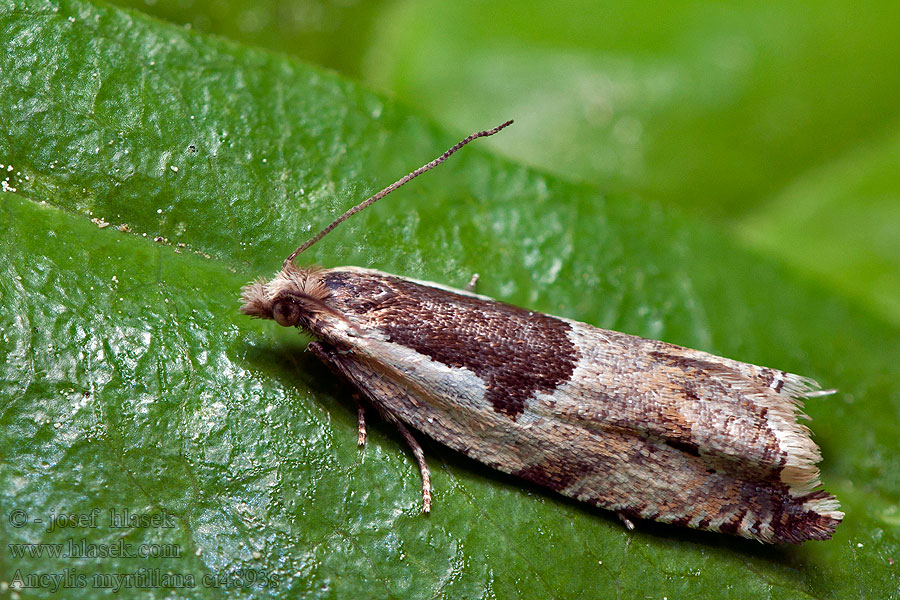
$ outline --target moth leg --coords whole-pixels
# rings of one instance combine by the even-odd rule
[[[409,446],[417,462],[420,469],[422,480],[423,512],[429,513],[431,506],[431,495],[430,472],[425,459],[424,451],[410,432],[401,421],[389,413],[385,413],[387,420],[393,422]]]
[[[366,442],[365,408],[358,393],[354,393],[353,396],[355,401],[356,401],[358,413],[358,446],[364,446]]]
[[[375,407],[384,418],[395,425],[411,449],[420,469],[422,480],[423,512],[428,513],[431,507],[431,495],[430,472],[425,460],[424,451],[403,423],[379,402],[379,398],[359,382],[367,376],[364,368],[349,356],[330,346],[321,342],[311,342],[308,346],[309,350],[338,375],[350,381],[364,395],[369,397]],[[359,401],[359,395],[354,394],[358,408],[359,441],[365,442],[365,425],[363,405]]]
[[[465,287],[465,291],[470,292],[474,292],[476,288],[476,285],[480,277],[478,273],[474,273],[471,278],[469,282]]]
[[[618,516],[625,526],[627,530],[632,531],[635,529],[634,523],[630,520],[628,516],[621,512],[616,512],[617,516]]]
[[[341,364],[338,358],[339,352],[335,349],[320,342],[312,342],[308,344],[308,349],[337,375],[346,378],[346,374],[341,367]],[[364,446],[366,438],[365,408],[361,400],[360,394],[354,391],[353,396],[357,406],[358,428],[358,446]]]

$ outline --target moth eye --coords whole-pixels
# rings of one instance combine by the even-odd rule
[[[274,305],[272,312],[274,320],[280,325],[287,327],[298,325],[300,314],[300,308],[292,302],[286,301],[281,301]]]

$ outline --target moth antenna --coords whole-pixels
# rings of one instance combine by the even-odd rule
[[[513,123],[512,119],[492,129],[471,134],[446,151],[442,155],[408,174],[357,205],[346,211],[316,235],[296,249],[284,262],[283,267],[285,268],[292,264],[294,259],[301,253],[317,242],[348,218],[371,205],[419,175],[432,169],[440,164],[465,145],[477,138],[491,136]]]

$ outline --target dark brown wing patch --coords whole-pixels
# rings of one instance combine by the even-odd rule
[[[502,303],[485,300],[430,287],[391,276],[367,273],[329,272],[324,279],[332,293],[330,302],[340,304],[338,309],[362,318],[388,335],[391,341],[405,346],[449,366],[469,369],[486,382],[487,398],[495,410],[514,419],[524,410],[525,401],[537,392],[553,392],[558,385],[567,381],[575,369],[579,353],[568,336],[569,324],[553,317]]]

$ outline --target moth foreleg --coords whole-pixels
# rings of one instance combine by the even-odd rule
[[[308,345],[308,349],[330,368],[336,374],[343,377],[347,377],[348,373],[343,369],[339,357],[339,351],[321,342],[312,342]],[[365,408],[361,400],[359,393],[354,392],[353,397],[357,406],[358,428],[358,446],[364,446],[366,438]]]
[[[474,292],[476,288],[477,283],[480,277],[478,273],[474,273],[471,278],[469,282],[465,287],[465,291],[470,292]]]
[[[375,407],[384,418],[395,425],[411,449],[420,469],[422,480],[423,512],[430,513],[431,503],[431,493],[430,474],[424,455],[424,451],[403,423],[387,408],[374,390],[366,387],[363,382],[372,377],[372,373],[362,365],[355,361],[346,352],[342,352],[323,342],[311,342],[308,346],[309,350],[337,374],[349,380],[361,393],[369,398]],[[358,421],[359,433],[358,442],[361,446],[365,441],[365,425],[364,408],[359,399],[359,395],[354,393],[358,408]]]

